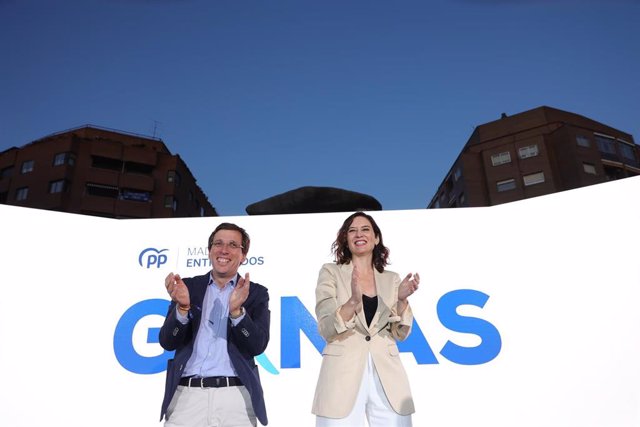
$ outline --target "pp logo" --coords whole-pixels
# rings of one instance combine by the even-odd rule
[[[162,265],[167,263],[168,259],[167,255],[162,253],[169,250],[167,249],[163,249],[159,250],[155,248],[146,248],[140,253],[138,262],[140,266],[148,269],[153,267],[160,268]]]

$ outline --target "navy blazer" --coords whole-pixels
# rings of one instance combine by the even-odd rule
[[[246,312],[244,317],[234,328],[229,320],[228,326],[227,347],[231,362],[240,379],[250,394],[253,409],[259,421],[264,425],[268,423],[263,393],[258,370],[254,357],[264,352],[269,341],[270,315],[268,289],[259,284],[250,281],[249,295],[243,306]],[[159,340],[162,347],[169,351],[175,350],[174,358],[168,361],[164,398],[162,404],[160,421],[164,417],[182,376],[186,364],[192,354],[196,335],[200,325],[204,297],[211,273],[183,279],[189,291],[191,306],[188,316],[190,321],[184,325],[176,318],[176,302],[171,303],[164,323],[160,331]]]

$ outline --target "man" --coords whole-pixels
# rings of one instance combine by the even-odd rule
[[[205,275],[182,279],[178,274],[169,273],[164,282],[172,301],[160,333],[160,345],[168,351],[176,350],[174,358],[168,361],[166,384],[160,419],[166,418],[165,427],[185,426],[200,427],[256,426],[256,418],[264,425],[268,424],[261,383],[254,357],[264,352],[269,340],[270,314],[268,304],[269,298],[267,288],[250,281],[248,272],[243,278],[238,273],[238,268],[246,258],[250,244],[249,236],[243,228],[231,223],[221,223],[209,237],[208,246],[212,270]]]

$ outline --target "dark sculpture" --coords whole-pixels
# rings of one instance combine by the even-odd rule
[[[361,193],[330,187],[321,187],[305,186],[276,195],[250,205],[246,207],[246,212],[250,215],[317,213],[362,211],[382,210],[382,206],[374,197]]]

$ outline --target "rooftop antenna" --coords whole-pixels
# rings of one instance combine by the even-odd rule
[[[154,138],[158,138],[156,137],[158,125],[162,123],[156,120],[153,120],[154,125],[153,126],[153,132],[152,137]]]

